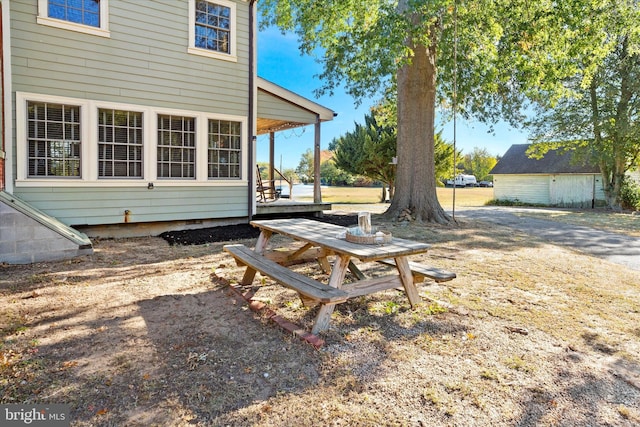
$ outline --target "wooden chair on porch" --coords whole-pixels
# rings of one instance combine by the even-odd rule
[[[280,198],[280,190],[276,189],[274,180],[263,180],[260,171],[260,167],[256,165],[257,172],[256,175],[256,195],[258,203],[266,203],[275,201]]]

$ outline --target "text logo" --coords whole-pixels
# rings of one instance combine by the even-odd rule
[[[36,405],[20,404],[13,404],[11,405],[0,405],[0,425],[8,427],[19,426],[35,426],[58,427],[70,427],[69,405],[56,404],[46,405],[34,404]]]

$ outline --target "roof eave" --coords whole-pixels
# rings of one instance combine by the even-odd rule
[[[321,121],[331,121],[336,115],[334,111],[284,88],[261,77],[257,77],[257,83],[258,89],[269,93],[296,105],[317,115]]]

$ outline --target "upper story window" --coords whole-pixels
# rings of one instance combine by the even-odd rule
[[[100,0],[49,0],[48,5],[48,17],[100,28]]]
[[[236,61],[236,10],[235,3],[225,0],[208,1],[204,0],[189,0],[189,53],[207,56],[225,60]]]
[[[230,53],[230,34],[231,30],[230,9],[231,8],[206,1],[197,1],[196,6],[195,29],[195,47],[228,54]]]
[[[38,15],[37,22],[44,25],[106,37],[109,37],[108,20],[108,4],[109,0],[38,0]]]

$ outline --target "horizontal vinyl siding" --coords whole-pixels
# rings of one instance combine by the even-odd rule
[[[77,188],[17,188],[15,194],[24,201],[69,225],[94,225],[117,224],[125,222],[125,210],[130,211],[129,222],[133,223],[140,222],[215,219],[247,217],[247,190],[246,186],[212,187],[165,187],[157,186],[152,190],[141,188],[128,188],[124,189],[106,188],[81,189]]]
[[[237,1],[236,63],[188,53],[188,2],[184,0],[110,0],[109,5],[109,21],[110,39],[37,24],[37,0],[11,0],[11,18],[12,91],[49,95],[171,109],[246,117],[248,113],[248,67],[249,45],[248,34],[249,2]],[[98,225],[123,223],[125,209],[130,211],[129,222],[144,222],[234,218],[247,216],[248,190],[247,185],[174,184],[166,187],[155,181],[155,189],[147,191],[145,182],[139,187],[106,186],[54,187],[17,187],[13,190],[18,197],[69,225]],[[249,152],[243,152],[243,162],[249,162]],[[17,161],[14,148],[12,160]]]
[[[313,113],[294,105],[268,93],[262,91],[258,91],[258,97],[257,101],[258,109],[258,117],[266,119],[282,120],[290,122],[305,123],[311,124],[316,122],[316,115]]]
[[[109,2],[110,39],[36,24],[37,0],[13,0],[11,4],[12,31],[13,89],[19,91],[180,109],[240,115],[246,116],[248,107],[248,3],[237,2],[237,63],[187,53],[188,31],[187,1],[113,1]]]
[[[562,207],[575,207],[590,208],[595,195],[595,204],[599,205],[605,198],[600,175],[582,174],[550,175],[512,175],[494,174],[494,198],[500,200],[508,200]],[[595,194],[594,192],[594,177],[595,178]]]
[[[546,205],[549,204],[549,175],[510,175],[494,174],[494,198],[500,200],[507,200]]]

